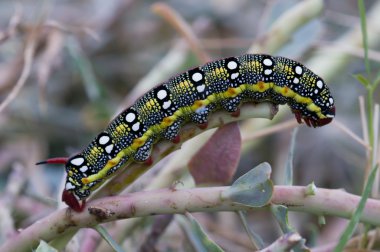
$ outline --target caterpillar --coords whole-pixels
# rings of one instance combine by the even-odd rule
[[[325,125],[331,122],[335,115],[334,101],[327,86],[323,80],[303,65],[291,59],[261,54],[248,54],[237,57],[231,57],[219,60],[191,69],[172,78],[149,91],[136,101],[133,105],[122,112],[81,152],[67,159],[63,158],[50,159],[37,163],[64,163],[67,174],[65,186],[62,196],[62,200],[75,211],[82,211],[87,197],[110,176],[128,161],[143,162],[149,160],[151,149],[156,142],[162,139],[166,139],[176,142],[181,126],[187,122],[193,122],[207,128],[207,119],[209,114],[216,110],[224,110],[231,113],[236,113],[243,102],[256,102],[269,101],[275,104],[286,104],[290,107],[299,123],[305,122],[307,126],[317,127]]]

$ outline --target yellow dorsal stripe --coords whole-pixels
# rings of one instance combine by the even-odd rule
[[[321,112],[321,108],[312,102],[311,98],[310,98],[299,95],[288,87],[275,85],[274,83],[259,82],[255,85],[249,84],[243,84],[235,88],[228,88],[228,90],[224,92],[209,95],[206,99],[195,101],[193,105],[180,108],[171,116],[164,118],[161,123],[151,126],[140,138],[134,139],[132,145],[121,151],[112,159],[108,161],[106,165],[97,173],[85,178],[82,178],[82,183],[86,185],[97,180],[105,178],[110,169],[117,165],[123,157],[130,156],[137,151],[139,147],[143,146],[149,138],[171,126],[179,117],[184,116],[193,112],[200,108],[223,98],[234,98],[246,90],[257,92],[264,92],[272,88],[278,94],[294,99],[298,103],[308,104],[307,109],[316,113],[321,118],[326,118]]]

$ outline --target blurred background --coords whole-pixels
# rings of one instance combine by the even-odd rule
[[[26,226],[55,209],[64,176],[64,166],[35,166],[36,162],[50,157],[69,156],[81,150],[106,126],[113,117],[149,89],[177,74],[205,62],[192,49],[177,29],[158,11],[153,11],[154,1],[118,0],[101,1],[97,0],[23,1],[19,3],[3,0],[0,5],[0,183],[2,202],[12,202],[14,212],[11,226],[15,229]],[[318,129],[309,128],[303,125],[299,127],[294,154],[294,185],[306,185],[314,181],[318,187],[343,188],[350,193],[361,194],[367,162],[365,147],[342,130],[342,124],[360,138],[363,134],[358,97],[366,94],[366,90],[352,75],[365,73],[357,1],[316,1],[321,10],[308,19],[308,11],[296,15],[305,15],[305,21],[289,34],[289,39],[282,41],[275,37],[281,30],[269,33],[274,24],[287,32],[288,23],[277,24],[278,19],[302,1],[213,0],[174,1],[164,2],[176,11],[191,27],[204,52],[213,60],[229,56],[246,54],[250,47],[252,52],[285,56],[301,62],[325,79],[335,99],[337,122]],[[285,127],[262,137],[248,137],[266,128],[294,119],[288,107],[284,106],[273,121],[256,119],[242,123],[244,146],[236,178],[263,161],[272,164],[274,182],[281,185],[290,144],[292,127]],[[196,214],[195,216],[216,241],[228,251],[250,250],[249,242],[240,223],[232,213]],[[308,241],[309,246],[325,244],[337,239],[347,223],[342,219],[328,218],[327,225],[320,226],[316,216],[296,213],[291,215],[291,223]],[[380,13],[380,1],[366,1],[372,74],[376,75],[379,69],[380,18],[371,11]],[[278,228],[269,213],[262,212],[249,214],[251,226],[267,243],[279,237]],[[181,239],[164,239],[159,243],[158,250],[169,251],[181,248]],[[133,248],[143,240],[140,229],[132,230],[126,243]],[[166,235],[172,238],[178,235],[169,228]],[[269,40],[277,41],[278,45],[269,48]],[[379,101],[378,90],[373,99]]]

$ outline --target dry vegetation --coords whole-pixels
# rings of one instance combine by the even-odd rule
[[[369,92],[353,75],[362,74],[374,82],[379,71],[380,19],[380,1],[366,1],[369,57],[372,67],[365,66],[358,5],[357,1],[245,1],[168,1],[164,3],[131,0],[89,1],[61,1],[24,1],[16,6],[12,0],[0,2],[0,233],[0,251],[29,251],[43,240],[60,250],[66,247],[67,251],[107,251],[111,249],[107,241],[113,241],[126,251],[198,251],[203,246],[208,248],[194,222],[193,216],[211,239],[226,251],[250,251],[261,248],[276,251],[288,251],[303,238],[311,251],[331,251],[340,239],[360,199],[368,177],[372,168],[380,162],[380,148],[377,148],[379,127],[379,88]],[[146,91],[175,74],[211,60],[247,52],[280,55],[298,60],[324,78],[335,98],[337,117],[332,124],[316,129],[298,125],[286,106],[282,106],[273,120],[245,118],[256,117],[272,118],[274,112],[271,104],[262,104],[256,108],[244,107],[240,123],[241,143],[226,137],[225,142],[211,143],[203,151],[209,151],[222,145],[240,146],[230,167],[220,168],[217,178],[208,168],[211,162],[216,162],[213,167],[223,166],[216,160],[202,160],[197,152],[213,133],[208,132],[186,142],[179,150],[159,162],[163,155],[180,147],[161,142],[153,154],[156,165],[133,183],[130,178],[151,168],[135,163],[93,196],[92,211],[77,214],[68,211],[60,201],[64,177],[64,166],[35,166],[36,162],[50,157],[69,156],[80,150],[100,132],[116,114],[131,104]],[[275,186],[271,203],[289,205],[289,223],[294,229],[288,232],[279,226],[269,207],[254,209],[224,202],[219,196],[234,180],[262,162],[270,162],[272,169],[271,178]],[[367,205],[360,219],[364,224],[359,224],[347,245],[348,249],[379,249],[379,235],[376,226],[380,225],[379,176],[376,175]],[[213,115],[214,127],[222,120],[226,122],[237,120],[222,114]],[[314,182],[317,187],[306,197],[304,193],[307,188],[289,185],[306,186]],[[211,187],[194,188],[196,182],[218,182]],[[192,137],[186,133],[196,128],[190,126],[182,132],[184,140]],[[298,131],[293,146],[291,131],[297,127]],[[286,174],[289,170],[289,163],[293,164],[291,179]],[[234,125],[222,134],[232,134]],[[122,192],[120,197],[107,197]]]

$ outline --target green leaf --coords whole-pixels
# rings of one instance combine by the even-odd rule
[[[375,81],[374,81],[372,86],[373,90],[374,91],[375,91],[380,82],[380,71],[379,71],[375,79]]]
[[[290,225],[288,221],[288,208],[282,205],[272,205],[271,207],[271,211],[274,216],[276,219],[280,227],[280,228],[284,234],[294,232],[295,230]]]
[[[371,171],[370,175],[369,176],[364,190],[362,194],[361,199],[347,227],[341,237],[337,246],[335,247],[334,252],[344,251],[343,250],[346,244],[349,240],[353,234],[356,227],[359,221],[365,206],[367,200],[370,194],[375,178],[378,167],[377,164]]]
[[[306,246],[306,239],[302,239],[293,249],[294,252],[309,252],[312,250]]]
[[[371,71],[370,66],[370,62],[368,56],[368,36],[367,31],[366,16],[366,12],[364,2],[363,0],[358,0],[358,7],[360,16],[362,36],[362,40],[364,51],[365,64],[367,75],[369,76]]]
[[[38,246],[35,251],[38,252],[57,252],[59,251],[55,248],[51,246],[47,243],[45,241],[41,240]]]
[[[120,252],[124,252],[124,251],[120,246],[110,235],[104,227],[100,225],[96,225],[98,226],[95,226],[95,229],[101,236],[114,250],[115,251]]]
[[[223,252],[224,250],[219,246],[210,238],[209,237],[204,230],[192,215],[188,213],[186,213],[186,215],[187,219],[182,216],[178,215],[177,214],[176,219],[180,225],[186,233],[191,243],[194,247],[194,250],[200,252]]]
[[[295,128],[293,131],[291,140],[290,147],[288,154],[288,156],[285,168],[285,172],[284,185],[292,185],[293,183],[293,159],[295,146],[295,142],[298,130],[298,128]]]
[[[252,230],[249,226],[247,221],[246,214],[244,211],[237,211],[238,214],[240,219],[241,220],[246,231],[252,243],[256,249],[263,249],[264,247],[264,243],[260,236]]]
[[[238,204],[254,207],[261,207],[269,203],[273,193],[273,184],[271,180],[270,181],[271,168],[269,164],[265,162],[266,163],[262,163],[245,174],[236,180],[229,188],[222,192],[221,198],[230,200]]]
[[[357,79],[359,82],[360,83],[365,87],[367,88],[371,85],[369,80],[361,74],[357,74],[352,76]]]
[[[78,41],[74,38],[70,37],[67,44],[68,51],[70,55],[73,59],[75,63],[78,68],[82,78],[86,92],[90,100],[95,101],[99,99],[103,94],[102,86],[97,79],[91,62],[82,50]]]

